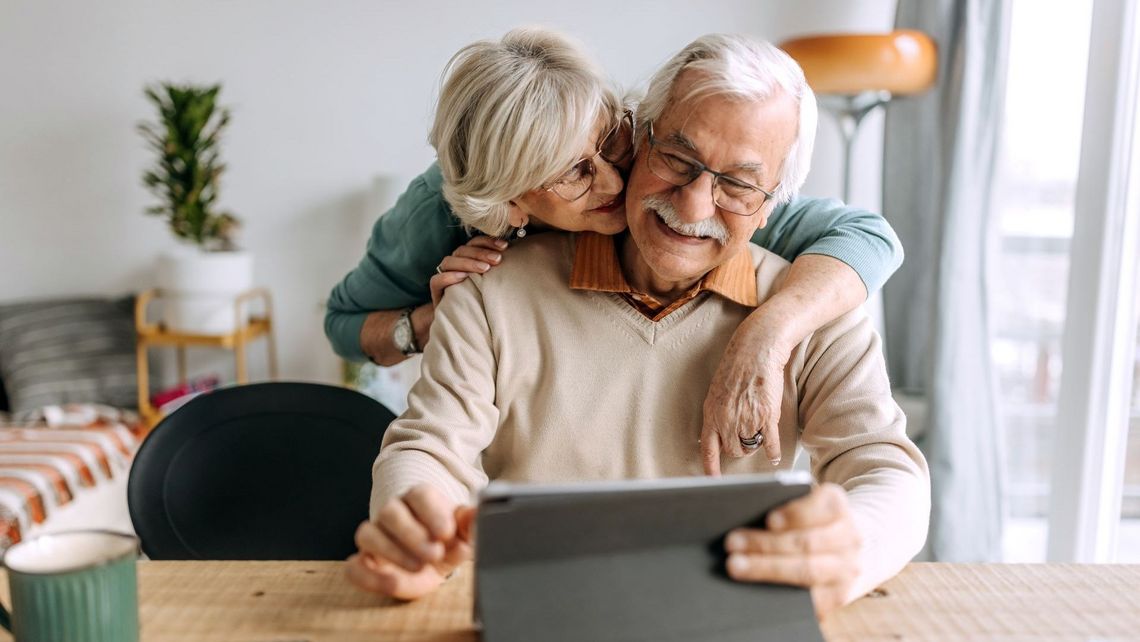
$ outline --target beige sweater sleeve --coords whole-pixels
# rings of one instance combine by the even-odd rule
[[[906,418],[892,397],[879,337],[861,308],[822,328],[800,346],[792,361],[798,369],[797,382],[802,443],[811,457],[813,477],[821,482],[834,482],[845,488],[863,543],[859,578],[848,599],[859,597],[899,572],[921,549],[926,539],[930,507],[930,482],[925,458],[905,433]]]
[[[494,438],[499,421],[499,412],[495,405],[495,363],[490,332],[476,276],[450,288],[435,312],[430,339],[425,347],[420,377],[409,393],[407,411],[391,423],[385,434],[380,453],[373,466],[373,484],[369,514],[374,518],[385,502],[420,484],[430,484],[459,504],[473,503],[473,496],[488,482],[481,463],[481,454]]]

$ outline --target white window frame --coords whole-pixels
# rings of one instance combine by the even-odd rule
[[[1140,252],[1140,150],[1136,140],[1140,78],[1140,15],[1136,0],[1094,0],[1080,162],[1077,186],[1063,347],[1063,368],[1052,465],[1047,558],[1055,562],[1111,562],[1117,549],[1136,342],[1137,257]]]

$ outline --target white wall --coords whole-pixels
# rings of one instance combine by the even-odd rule
[[[222,98],[235,112],[223,153],[230,168],[223,182],[222,204],[245,219],[241,243],[257,254],[257,281],[274,291],[283,374],[289,379],[336,380],[339,365],[323,337],[321,302],[335,282],[357,262],[366,241],[358,233],[374,178],[380,174],[402,186],[434,157],[425,141],[438,75],[453,52],[473,39],[496,36],[519,24],[542,24],[566,30],[585,42],[617,80],[628,86],[645,80],[660,63],[694,37],[712,31],[745,32],[776,40],[807,32],[888,29],[893,18],[894,0],[761,3],[753,1],[616,3],[593,0],[540,3],[512,0],[489,7],[480,3],[339,1],[72,2],[0,0],[0,301],[83,293],[120,294],[152,286],[155,256],[175,243],[160,221],[141,214],[151,200],[138,181],[149,158],[133,126],[152,114],[140,91],[144,83],[160,80],[224,83]],[[833,123],[821,123],[816,168],[805,192],[817,195],[837,194],[839,148]],[[864,132],[858,158],[856,204],[878,203],[879,120]]]

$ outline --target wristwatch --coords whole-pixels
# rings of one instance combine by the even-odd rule
[[[420,353],[421,349],[416,342],[414,330],[411,319],[411,315],[414,310],[414,307],[407,307],[396,321],[393,331],[393,340],[395,345],[401,352],[404,356]]]

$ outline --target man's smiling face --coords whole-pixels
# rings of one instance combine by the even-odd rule
[[[717,206],[713,199],[713,176],[705,171],[685,187],[678,187],[654,174],[649,165],[650,142],[643,138],[628,182],[626,208],[630,233],[643,260],[658,278],[676,282],[695,281],[745,248],[753,233],[765,223],[775,203],[771,198],[750,216],[735,214]],[[777,185],[784,159],[796,137],[798,117],[796,101],[780,92],[762,102],[715,96],[671,103],[652,126],[659,152],[675,151],[678,156],[697,161],[711,169],[771,192]],[[677,78],[672,95],[684,97],[701,72],[689,71]]]

